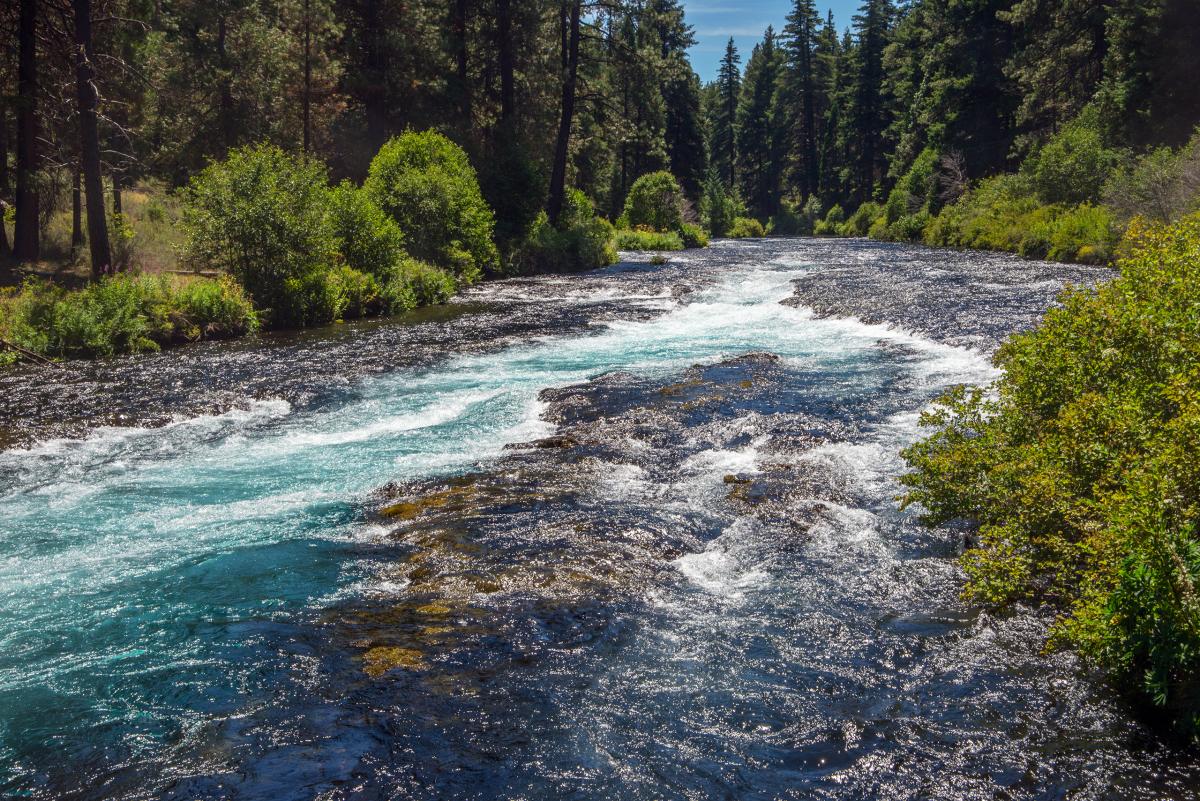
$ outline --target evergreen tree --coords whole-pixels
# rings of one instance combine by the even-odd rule
[[[780,75],[781,59],[773,28],[767,27],[762,43],[756,44],[748,61],[741,89],[736,128],[738,177],[743,197],[755,215],[768,218],[778,209],[781,171],[776,152],[778,137],[775,130],[780,121],[777,112],[777,86]]]
[[[716,87],[716,102],[712,119],[710,142],[711,161],[718,174],[729,188],[735,185],[737,153],[736,148],[736,124],[741,85],[740,58],[732,37],[730,36],[721,62]]]
[[[819,182],[818,141],[817,121],[819,105],[823,105],[825,88],[816,74],[818,60],[816,55],[820,20],[813,0],[795,0],[792,12],[788,15],[784,35],[788,66],[784,85],[786,98],[793,111],[788,123],[793,136],[792,149],[796,175],[801,194],[805,199],[817,190]]]
[[[886,173],[886,155],[883,151],[883,134],[888,124],[884,96],[883,52],[887,43],[893,8],[890,0],[866,0],[859,13],[852,18],[857,40],[855,49],[852,127],[857,150],[856,196],[860,200],[870,199],[876,184]]]

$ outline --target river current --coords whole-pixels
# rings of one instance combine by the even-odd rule
[[[657,266],[632,260],[586,275],[514,279],[473,288],[447,307],[395,320],[0,375],[0,797],[71,799],[1198,799],[1200,758],[1161,738],[1069,653],[1041,653],[1052,613],[1030,608],[992,614],[959,601],[962,530],[926,530],[896,504],[899,449],[919,436],[918,415],[945,387],[993,379],[992,352],[1008,333],[1031,325],[1064,284],[1102,281],[1105,272],[998,256],[864,242],[788,239],[716,243]]]

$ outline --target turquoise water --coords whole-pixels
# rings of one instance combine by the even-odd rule
[[[859,447],[860,472],[897,470],[894,448],[915,436],[915,413],[941,386],[986,380],[994,374],[985,353],[941,343],[898,326],[865,324],[852,317],[817,319],[810,310],[783,305],[795,280],[822,267],[800,248],[721,251],[654,271],[610,272],[592,280],[556,279],[484,288],[472,299],[519,308],[560,306],[598,310],[590,325],[482,352],[448,353],[432,367],[396,371],[345,384],[309,406],[280,398],[250,399],[222,414],[183,417],[161,428],[101,428],[80,439],[50,440],[0,454],[0,790],[53,796],[67,788],[83,797],[138,797],[158,792],[143,784],[148,773],[169,781],[174,755],[210,748],[211,725],[271,704],[278,683],[303,681],[305,660],[318,660],[302,626],[325,608],[394,588],[360,549],[381,532],[365,513],[373,490],[388,482],[459,473],[493,463],[510,444],[548,435],[541,390],[575,384],[615,370],[666,381],[696,363],[710,364],[751,351],[781,356],[788,369],[834,377],[822,390],[848,403],[879,386],[875,368],[881,342],[906,351],[906,388],[886,427],[886,440]],[[680,560],[679,572],[694,582],[730,593],[717,555],[705,551]],[[714,475],[754,462],[754,450],[714,453],[706,470]]]

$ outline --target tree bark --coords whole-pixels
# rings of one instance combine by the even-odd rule
[[[311,94],[312,72],[310,0],[304,0],[303,7],[303,39],[304,43],[303,64],[303,139],[302,148],[304,153],[308,153],[311,148]]]
[[[570,135],[573,122],[579,55],[581,0],[569,0],[562,5],[564,24],[562,47],[563,78],[560,122],[555,151],[551,177],[547,214],[551,223],[557,225],[563,208]]]
[[[3,213],[6,207],[10,189],[8,167],[8,120],[7,107],[0,101],[0,256],[8,255],[11,249],[7,234],[7,230],[3,220]]]
[[[515,114],[515,59],[512,38],[512,20],[510,0],[497,0],[497,40],[501,87],[501,119],[507,121]]]
[[[112,176],[113,213],[118,215],[123,214],[123,204],[121,176],[119,172],[114,172]]]
[[[105,214],[97,115],[98,95],[94,81],[95,75],[93,63],[91,28],[91,0],[73,0],[74,16],[76,82],[80,140],[81,164],[83,173],[89,246],[93,279],[113,272]]]
[[[72,201],[72,232],[71,245],[73,250],[82,246],[84,242],[84,237],[82,227],[82,206],[81,171],[77,162],[73,174]]]
[[[236,133],[233,115],[234,103],[232,94],[231,69],[228,58],[227,49],[227,26],[225,14],[221,14],[218,18],[218,32],[216,46],[221,74],[219,80],[219,123],[223,144],[226,151],[232,149],[236,143]]]
[[[467,131],[471,130],[472,108],[468,66],[467,18],[468,10],[468,0],[454,0],[451,17],[451,32],[453,39],[453,46],[456,63],[456,91],[461,123]]]
[[[36,26],[37,12],[37,0],[20,0],[19,35],[16,186],[16,217],[14,235],[14,254],[19,261],[36,261],[39,256],[39,201],[35,180],[35,173],[38,167],[37,144],[38,131],[36,110],[37,104]]]

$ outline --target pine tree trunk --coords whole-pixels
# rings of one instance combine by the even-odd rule
[[[557,225],[562,212],[565,196],[565,185],[569,143],[574,112],[579,53],[581,0],[572,0],[563,4],[564,24],[562,61],[564,66],[560,122],[552,170],[547,214],[551,223]]]
[[[16,217],[14,235],[14,254],[19,261],[36,261],[39,257],[39,201],[35,181],[35,174],[38,167],[37,146],[37,85],[36,38],[37,0],[21,0],[19,16],[19,37],[16,179]]]
[[[467,0],[454,0],[452,8],[451,30],[456,64],[456,93],[461,119],[460,124],[469,132],[472,127],[472,109],[469,80],[469,69],[467,31],[467,21],[468,5]]]
[[[308,153],[311,148],[311,94],[312,72],[311,37],[310,0],[304,0],[303,7],[303,38],[304,42],[303,85],[303,137],[302,146],[303,152]]]
[[[497,32],[501,89],[501,120],[509,120],[515,112],[515,61],[511,31],[511,15],[510,0],[497,0]]]
[[[97,115],[98,100],[94,72],[91,33],[91,0],[73,0],[74,16],[76,82],[82,168],[86,201],[87,228],[93,280],[113,271],[105,214]]]
[[[3,214],[9,193],[8,155],[9,151],[8,144],[8,120],[7,107],[0,101],[0,256],[7,256],[10,251],[10,246],[5,225],[3,221]]]
[[[117,215],[123,214],[123,202],[121,176],[118,172],[112,175],[113,213]]]
[[[72,202],[72,236],[71,241],[72,251],[83,246],[84,238],[82,227],[82,204],[81,171],[77,163],[73,173]]]

